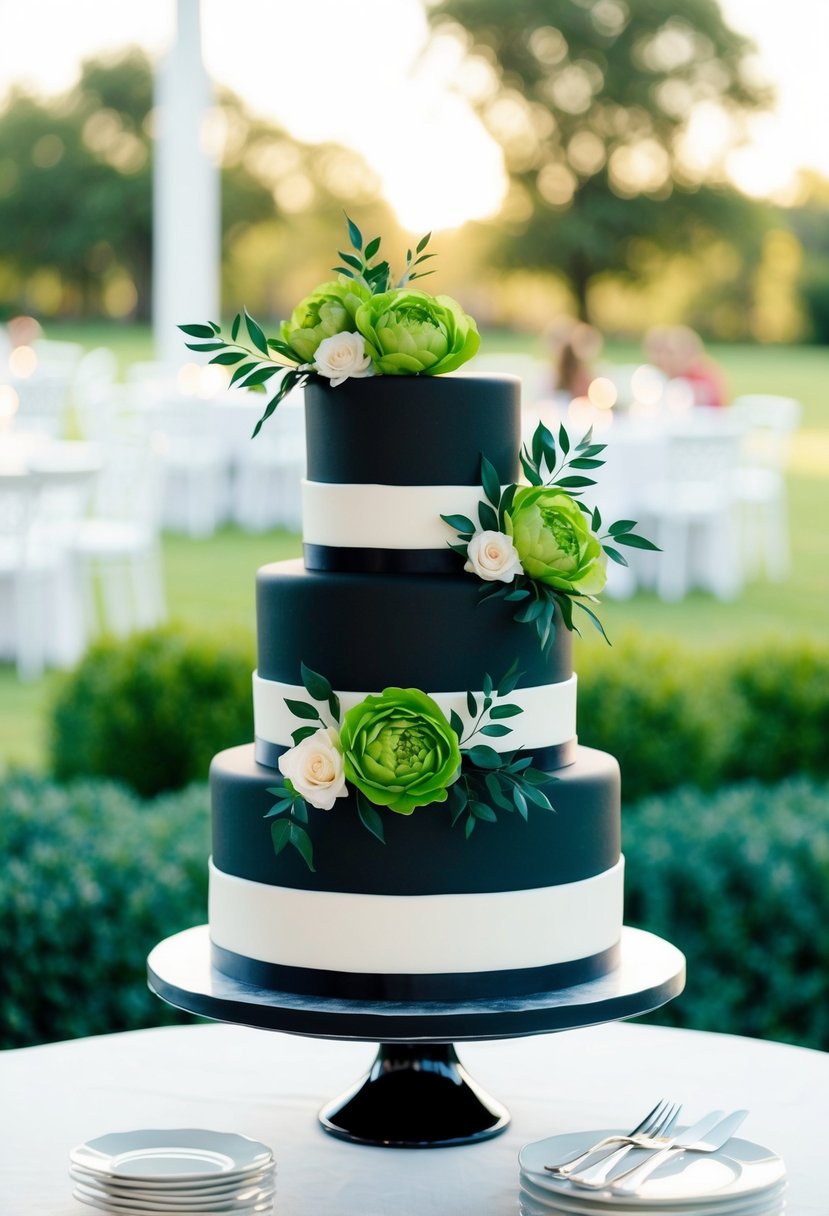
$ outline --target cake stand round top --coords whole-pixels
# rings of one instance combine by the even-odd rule
[[[620,965],[606,976],[569,988],[517,998],[445,1003],[374,1002],[310,997],[260,988],[228,977],[211,966],[208,926],[204,925],[179,933],[159,943],[148,956],[148,985],[158,996],[176,1008],[210,1019],[314,1037],[387,1042],[447,1042],[510,1038],[565,1030],[642,1015],[678,996],[685,984],[685,957],[676,947],[649,932],[627,927],[622,930]]]

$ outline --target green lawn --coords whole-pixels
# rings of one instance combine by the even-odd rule
[[[723,346],[711,349],[725,371],[732,393],[763,391],[794,395],[804,404],[803,428],[797,438],[789,481],[793,567],[790,581],[783,586],[759,582],[748,586],[738,601],[727,605],[699,593],[676,605],[666,605],[651,595],[641,594],[628,601],[605,601],[600,614],[611,639],[631,629],[668,636],[692,647],[731,645],[795,635],[829,638],[829,352],[825,348]],[[254,536],[227,528],[208,541],[192,541],[171,535],[164,540],[165,568],[169,609],[174,619],[221,631],[254,628],[254,573],[260,564],[300,553],[299,538],[280,532]],[[53,674],[32,685],[21,686],[10,666],[0,666],[0,761],[42,765],[45,752],[46,709],[57,679]],[[122,365],[151,355],[149,331],[134,327],[99,325],[52,327],[48,336],[84,341],[85,346],[108,344],[116,348]],[[540,343],[529,336],[484,335],[487,349],[524,349],[540,354]],[[608,358],[626,362],[639,356],[635,346],[610,345],[605,352]],[[604,645],[588,624],[582,646]]]

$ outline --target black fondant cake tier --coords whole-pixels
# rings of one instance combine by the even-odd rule
[[[210,772],[214,864],[221,872],[260,883],[313,891],[357,892],[380,895],[428,895],[452,893],[513,891],[576,882],[606,872],[620,860],[620,779],[616,759],[602,752],[579,746],[575,763],[557,771],[544,789],[554,808],[552,812],[531,806],[526,822],[518,813],[499,812],[497,824],[481,823],[467,840],[460,824],[452,829],[447,806],[437,803],[406,817],[387,810],[382,813],[385,845],[368,833],[360,822],[353,796],[339,801],[333,811],[312,810],[316,868],[313,873],[293,848],[274,855],[270,842],[270,821],[264,817],[276,799],[267,790],[279,781],[279,773],[255,762],[253,746],[243,745],[216,755]]]
[[[514,607],[501,600],[480,601],[480,581],[461,572],[455,577],[419,575],[370,575],[309,572],[298,559],[265,566],[257,572],[258,673],[263,679],[300,684],[300,662],[325,675],[336,689],[380,690],[388,685],[414,687],[429,691],[479,689],[485,673],[499,680],[517,660],[521,688],[565,681],[572,676],[572,638],[559,619],[554,646],[548,655],[542,654],[534,630],[513,620]]]

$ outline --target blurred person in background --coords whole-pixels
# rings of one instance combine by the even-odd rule
[[[602,349],[603,341],[601,334],[591,325],[569,318],[564,318],[552,324],[547,333],[547,341],[553,361],[553,387],[556,394],[568,400],[586,396],[590,384],[596,375],[594,364]]]
[[[644,337],[644,350],[649,363],[660,370],[669,380],[684,380],[693,391],[693,405],[698,406],[720,407],[727,403],[727,393],[723,376],[714,361],[706,354],[702,340],[694,330],[686,326],[658,326],[650,329]]]

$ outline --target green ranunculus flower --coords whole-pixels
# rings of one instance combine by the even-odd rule
[[[450,296],[434,296],[410,288],[397,288],[371,297],[356,310],[356,328],[365,338],[366,346],[378,374],[441,374],[457,369],[477,352],[480,342],[476,324]]]
[[[280,338],[289,345],[304,362],[311,362],[321,341],[343,332],[356,332],[355,314],[359,306],[371,296],[369,289],[355,280],[349,280],[344,278],[340,281],[327,282],[321,285],[299,303],[288,320],[283,322],[280,328]]]
[[[587,518],[572,498],[562,490],[552,487],[523,487],[516,492],[511,510],[506,520],[507,532],[511,535],[524,571],[530,577],[562,591],[585,595],[597,595],[606,584],[606,558],[600,542],[590,528]]]
[[[380,695],[370,695],[344,715],[340,736],[346,778],[373,803],[403,814],[411,814],[415,808],[447,800],[447,787],[457,779],[461,758],[457,737],[435,701],[421,691],[414,689],[386,688]]]

